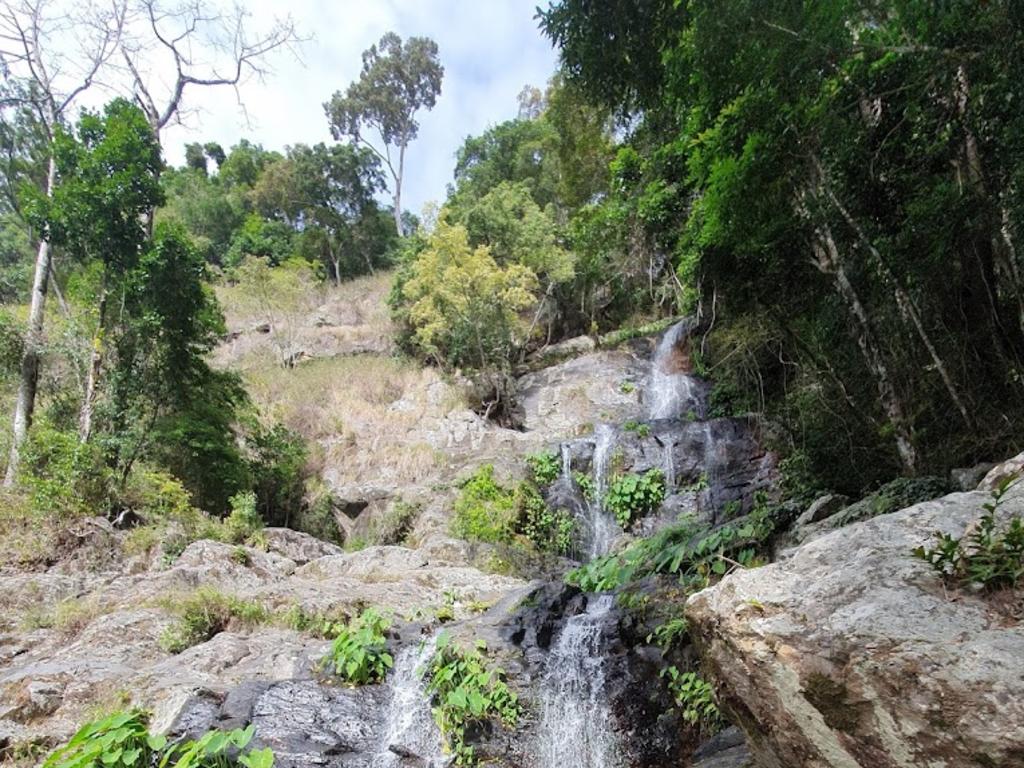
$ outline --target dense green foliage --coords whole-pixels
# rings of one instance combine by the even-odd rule
[[[247,749],[254,735],[254,726],[230,731],[213,730],[194,740],[183,740],[169,743],[165,736],[151,735],[148,731],[148,714],[139,709],[116,713],[85,725],[63,746],[54,751],[42,764],[44,768],[143,768],[150,765],[159,768],[226,768],[237,765],[247,768],[273,768],[274,756],[270,749]]]
[[[665,496],[665,474],[659,469],[651,469],[641,475],[635,474],[628,474],[617,477],[611,482],[602,501],[607,510],[611,512],[622,528],[628,528],[633,521],[650,513],[659,507]]]
[[[482,466],[462,483],[459,495],[455,502],[451,530],[454,535],[473,541],[504,544],[515,543],[518,537],[523,537],[539,551],[564,555],[570,552],[574,543],[575,521],[567,510],[550,510],[535,485],[528,481],[521,482],[513,489],[505,488],[494,479],[494,466],[489,464]]]
[[[701,588],[729,571],[732,567],[755,565],[765,553],[764,549],[776,526],[772,518],[773,511],[761,500],[758,506],[745,518],[714,528],[703,527],[686,520],[664,529],[654,536],[634,542],[622,552],[599,558],[569,573],[566,580],[589,592],[609,591],[630,584],[650,575],[661,574],[676,577],[685,588]]]
[[[684,721],[691,725],[699,727],[702,732],[711,735],[721,728],[723,719],[714,699],[714,691],[710,684],[693,671],[681,672],[673,665],[662,670],[661,676],[666,680],[673,699]]]
[[[896,474],[943,473],[951,467],[1012,451],[1024,401],[1024,267],[1017,242],[1023,209],[1019,186],[1022,163],[1020,92],[1024,43],[1019,7],[1013,2],[887,3],[692,2],[560,0],[540,13],[542,27],[560,48],[567,84],[624,118],[628,127],[611,167],[611,193],[576,217],[578,254],[620,246],[637,232],[674,263],[686,309],[700,313],[711,325],[699,364],[716,380],[716,409],[764,410],[782,426],[779,448],[802,452],[817,483],[856,494]]]
[[[453,755],[456,765],[468,766],[477,764],[473,746],[468,743],[469,731],[475,726],[497,721],[510,728],[515,727],[521,714],[521,707],[517,695],[505,684],[503,670],[489,665],[485,657],[486,644],[479,640],[473,649],[462,648],[455,644],[445,632],[438,639],[435,652],[425,672],[427,690],[434,702],[434,717],[443,734],[448,752]]]
[[[320,665],[343,681],[352,685],[360,685],[381,682],[393,665],[393,657],[387,652],[385,633],[389,626],[387,619],[376,610],[367,609],[358,616],[346,622],[332,623],[326,633],[333,638],[330,649]]]
[[[985,512],[963,537],[955,537],[948,533],[936,532],[936,546],[930,549],[923,546],[914,550],[914,555],[930,564],[949,584],[959,586],[977,585],[989,590],[1017,587],[1024,576],[1024,520],[1017,514],[1004,523],[997,521],[996,517],[1004,496],[1014,481],[1009,477],[993,490],[990,501],[983,505]]]

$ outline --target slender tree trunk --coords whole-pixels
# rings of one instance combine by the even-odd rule
[[[96,395],[103,358],[103,348],[106,324],[105,319],[108,296],[104,277],[104,284],[101,289],[98,325],[93,339],[86,388],[79,420],[79,440],[83,443],[87,443],[91,436]]]
[[[973,423],[968,411],[956,387],[948,368],[940,356],[934,343],[924,326],[919,313],[912,299],[902,286],[878,250],[867,236],[865,231],[838,198],[831,186],[819,160],[815,156],[813,159],[828,197],[842,217],[871,255],[886,281],[892,288],[897,306],[905,317],[909,318],[929,355],[944,384],[945,388],[967,427],[972,427]]]
[[[830,229],[825,225],[817,229],[818,240],[815,244],[816,265],[822,272],[833,276],[836,288],[856,323],[855,341],[860,349],[866,365],[875,380],[883,410],[894,429],[897,450],[905,472],[910,475],[916,472],[919,462],[904,409],[883,358],[868,313],[846,273],[837,245]]]
[[[49,242],[41,238],[36,257],[29,317],[20,371],[20,379],[13,419],[13,435],[4,482],[7,487],[13,485],[18,469],[21,449],[25,441],[33,416],[38,380],[41,350],[43,341],[45,306],[50,273],[51,251]],[[56,161],[51,155],[48,166],[46,195],[51,197],[56,181]]]
[[[399,160],[397,173],[394,173],[395,186],[394,199],[394,215],[397,232],[400,238],[404,236],[402,219],[401,198],[401,191],[404,173],[404,164],[405,144],[403,143],[399,149]]]

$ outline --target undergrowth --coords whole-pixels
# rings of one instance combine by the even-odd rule
[[[388,620],[375,609],[367,609],[357,617],[345,622],[338,622],[328,626],[327,634],[333,637],[331,648],[321,662],[322,668],[329,670],[342,681],[351,685],[361,685],[382,682],[393,665],[393,657],[387,652],[385,632],[389,626]]]
[[[503,670],[489,665],[485,657],[486,644],[478,639],[474,648],[468,649],[457,646],[445,632],[438,639],[436,651],[425,672],[427,688],[434,704],[433,713],[445,741],[446,748],[453,756],[456,765],[465,766],[475,765],[477,761],[473,746],[467,742],[467,734],[472,728],[499,722],[510,729],[516,726],[522,711],[517,695],[505,684]]]

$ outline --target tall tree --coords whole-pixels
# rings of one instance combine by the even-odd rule
[[[117,0],[103,7],[87,1],[71,13],[55,13],[45,0],[22,0],[0,4],[0,55],[4,59],[5,74],[20,85],[19,101],[35,112],[48,140],[53,140],[56,131],[80,96],[92,86],[97,76],[113,55],[123,34],[127,9],[125,3]],[[14,483],[20,455],[34,411],[42,346],[47,292],[50,279],[52,253],[48,239],[40,237],[35,261],[29,314],[13,421],[13,434],[4,484],[9,486]],[[52,155],[48,158],[44,194],[50,196],[56,181],[56,165]]]
[[[346,93],[336,92],[325,106],[332,134],[337,140],[346,137],[371,149],[387,167],[392,177],[395,226],[400,237],[403,233],[401,197],[407,146],[416,138],[419,128],[414,116],[421,108],[432,109],[440,92],[444,71],[439,61],[437,44],[429,38],[413,37],[404,42],[396,33],[388,32],[362,55],[363,64],[360,78],[349,85]],[[368,130],[376,133],[379,146],[368,140],[365,134]]]
[[[118,300],[111,307],[110,297],[124,294],[127,277],[136,267],[147,240],[147,228],[142,217],[163,200],[159,179],[162,162],[155,135],[141,111],[122,98],[108,104],[102,115],[83,113],[75,135],[58,128],[54,142],[54,160],[58,181],[49,197],[37,196],[29,204],[29,213],[50,242],[66,248],[80,260],[99,269],[99,281],[94,335],[79,425],[80,439],[84,442],[91,437],[95,402],[108,341],[108,330],[124,301]]]

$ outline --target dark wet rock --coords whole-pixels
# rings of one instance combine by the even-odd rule
[[[717,734],[698,748],[692,756],[691,768],[753,768],[752,758],[742,731],[734,725]]]

